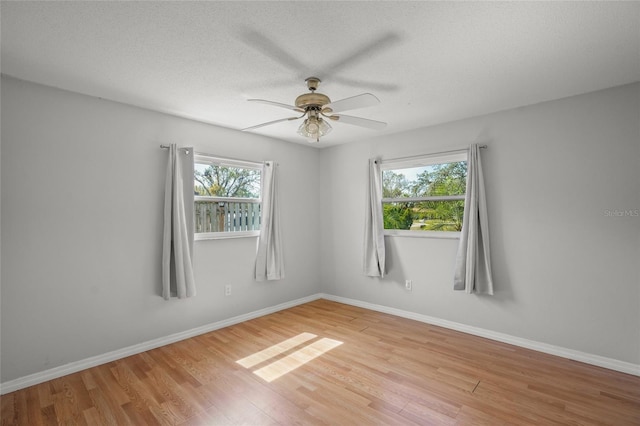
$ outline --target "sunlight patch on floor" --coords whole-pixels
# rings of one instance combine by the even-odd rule
[[[266,381],[270,382],[294,370],[342,344],[343,342],[327,338],[321,338],[286,356],[254,371],[254,373]],[[294,337],[237,361],[237,363],[248,369],[283,353],[318,336],[310,333],[302,333]]]
[[[307,333],[305,332],[261,351],[255,353],[236,362],[246,368],[250,368],[265,361],[283,353],[299,345],[317,337],[315,334]]]

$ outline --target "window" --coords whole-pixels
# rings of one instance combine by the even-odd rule
[[[382,204],[385,235],[457,237],[462,227],[467,171],[467,151],[457,153],[418,157],[407,159],[382,162]]]
[[[196,154],[194,158],[194,193],[195,239],[227,238],[259,235],[261,214],[260,183],[262,164],[221,158],[200,154]]]

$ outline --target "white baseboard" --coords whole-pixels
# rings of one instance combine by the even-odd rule
[[[640,365],[578,351],[497,332],[416,313],[361,301],[327,294],[320,294],[321,298],[385,313],[426,323],[458,331],[525,348],[605,368],[633,375],[640,376]]]
[[[319,299],[323,295],[317,294],[262,309],[178,333],[145,342],[100,355],[88,358],[36,373],[0,384],[0,396],[8,393],[47,381],[126,357],[190,338],[199,335],[246,321],[306,303]]]
[[[0,395],[8,393],[83,370],[196,336],[316,300],[321,298],[385,313],[426,323],[538,351],[633,375],[640,376],[640,365],[586,353],[517,337],[505,334],[412,312],[328,294],[320,293],[262,309],[185,331],[124,348],[36,373],[0,384]]]

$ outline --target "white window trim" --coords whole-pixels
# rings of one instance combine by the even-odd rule
[[[194,196],[194,201],[202,201],[225,202],[241,202],[258,203],[262,202],[260,198],[252,198],[232,197],[228,197],[206,196]]]
[[[263,165],[261,162],[255,162],[251,161],[220,157],[208,154],[195,152],[194,155],[194,163],[208,163],[214,165],[236,167],[250,169],[254,169],[261,170]]]
[[[436,196],[414,197],[387,198],[383,198],[382,201],[387,203],[394,202],[410,202],[433,201],[445,201],[462,200],[466,199],[464,195],[453,195],[449,196]]]
[[[194,163],[208,164],[258,170],[262,170],[263,163],[214,156],[209,154],[195,152],[194,155]],[[194,241],[229,239],[256,237],[260,236],[260,230],[254,230],[251,231],[215,232],[210,232],[194,233]],[[262,198],[221,197],[203,196],[194,196],[194,201],[205,200],[232,202],[243,202],[262,203]]]
[[[459,239],[461,232],[457,231],[420,231],[402,230],[398,230],[384,229],[384,236],[395,237],[424,238],[447,239]]]
[[[381,160],[381,171],[425,166],[464,161],[468,161],[468,150],[453,151],[445,153],[438,153],[395,159]],[[395,237],[425,238],[446,239],[459,239],[462,232],[448,231],[419,231],[388,229],[384,229],[384,236]],[[382,203],[389,202],[431,201],[460,200],[464,200],[466,196],[434,196],[430,197],[385,198],[382,199]]]
[[[462,150],[439,154],[430,154],[394,159],[382,160],[381,165],[381,170],[391,170],[403,168],[408,168],[455,162],[468,161],[468,150]]]
[[[234,232],[218,232],[194,233],[194,241],[214,240],[227,239],[243,238],[252,237],[260,237],[260,231],[236,231]]]

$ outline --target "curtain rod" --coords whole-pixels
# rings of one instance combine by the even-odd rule
[[[194,155],[199,155],[216,159],[223,161],[227,161],[245,163],[257,166],[262,164],[262,162],[251,161],[225,157],[219,157],[208,154],[198,152],[194,151]],[[162,149],[169,149],[171,146],[161,144],[160,147]],[[177,149],[184,150],[188,155],[189,151],[188,148],[183,147]],[[274,162],[275,166],[279,168],[279,163]],[[266,162],[271,164],[271,161]]]
[[[469,150],[466,148],[460,148],[462,149],[451,150],[431,153],[427,154],[410,156],[394,158],[385,159],[381,159],[381,162],[391,162],[396,161],[409,160],[413,159],[417,157],[423,157],[455,153],[461,153]],[[479,148],[483,149],[487,149],[489,147],[485,144],[486,145],[479,145]]]
[[[161,143],[160,148],[163,149],[168,149],[171,147],[168,145],[162,145]],[[188,154],[188,149],[189,148],[182,147],[177,149],[182,150],[183,150],[187,151]]]

